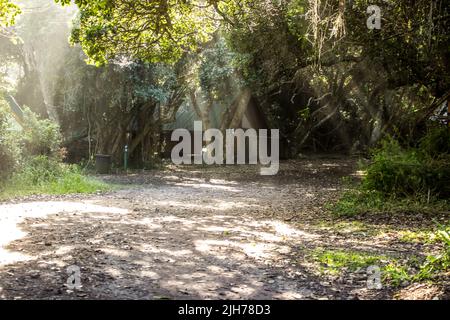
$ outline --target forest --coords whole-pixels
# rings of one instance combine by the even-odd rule
[[[443,0],[0,0],[0,299],[270,299],[292,300],[313,299],[392,299],[449,300],[450,294],[450,6]],[[267,164],[277,168],[267,175]],[[185,136],[183,151],[177,144]]]

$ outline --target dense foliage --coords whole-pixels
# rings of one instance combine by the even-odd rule
[[[146,1],[118,0],[112,1],[108,0],[88,1],[80,0],[75,2],[80,9],[80,23],[72,30],[72,41],[81,43],[83,48],[90,58],[98,64],[102,64],[125,55],[129,55],[149,61],[159,61],[163,60],[173,62],[179,59],[185,50],[194,50],[198,44],[204,42],[210,38],[210,34],[214,29],[214,21],[210,19],[203,19],[209,14],[214,14],[209,6],[203,1],[184,1],[168,0]],[[56,0],[64,4],[69,4],[70,0]]]
[[[15,18],[20,12],[20,10],[17,5],[8,0],[0,0],[0,31],[2,31],[1,27],[6,27],[11,25],[14,24]]]
[[[2,38],[2,55],[7,66],[15,65],[20,71],[16,86],[8,89],[21,104],[29,105],[34,112],[58,122],[71,155],[83,153],[72,160],[90,159],[94,153],[113,153],[117,162],[121,161],[123,146],[129,143],[131,156],[140,166],[163,148],[161,132],[164,123],[171,121],[183,101],[188,101],[208,128],[209,114],[215,105],[223,106],[224,113],[234,105],[248,102],[250,97],[260,105],[271,126],[281,130],[282,157],[297,157],[302,151],[365,152],[388,134],[395,134],[405,146],[424,135],[427,119],[448,94],[449,81],[448,22],[448,9],[441,0],[426,1],[418,0],[413,7],[406,1],[382,1],[294,0],[290,1],[242,0],[181,1],[161,0],[148,2],[121,0],[75,1],[78,11],[71,27],[71,42],[82,46],[69,47],[66,43],[68,28],[58,21],[60,28],[52,28],[49,19],[58,15],[59,6],[48,6],[39,0],[43,7],[37,19],[23,14],[17,31],[9,30],[13,37]],[[368,18],[367,7],[374,4],[380,7],[382,14],[382,25],[380,30],[369,30],[365,22]],[[4,15],[11,23],[18,10],[11,3],[2,1]],[[49,34],[60,55],[66,57],[64,62],[56,55],[47,55],[44,47],[49,46]],[[75,11],[67,10],[63,16],[68,20]],[[85,59],[100,66],[96,68],[85,64]],[[231,125],[230,121],[223,121],[221,130]],[[57,0],[60,4],[69,5],[71,1]],[[434,175],[426,170],[426,177]]]
[[[34,113],[25,107],[24,118],[20,125],[12,118],[5,101],[0,96],[0,200],[11,197],[39,193],[50,193],[59,194],[79,192],[93,192],[108,189],[105,184],[98,182],[84,176],[78,166],[64,164],[65,151],[61,146],[61,135],[59,126],[49,119],[41,119]]]
[[[18,159],[20,159],[20,149],[16,141],[16,135],[10,131],[10,127],[7,110],[8,106],[4,100],[0,96],[0,180],[3,180],[9,176],[15,169],[18,165]]]
[[[80,9],[79,21],[72,33],[72,41],[80,43],[91,60],[99,64],[131,57],[152,61],[173,62],[188,54],[212,49],[208,42],[215,41],[214,34],[227,39],[226,46],[234,54],[230,63],[240,86],[250,87],[253,96],[257,97],[273,127],[279,127],[282,133],[284,155],[288,157],[296,156],[303,149],[358,151],[375,144],[384,134],[400,131],[406,139],[416,138],[423,126],[423,121],[435,107],[433,103],[447,93],[449,85],[448,18],[448,8],[440,1],[415,1],[414,7],[407,1],[332,1],[316,0],[270,1],[261,0],[253,1],[154,1],[147,3],[132,1],[81,1],[75,1]],[[368,5],[380,5],[384,22],[380,30],[368,30],[366,25]],[[227,95],[230,87],[222,87],[219,94],[214,88],[206,88],[216,94]],[[210,74],[218,70],[209,69]],[[235,86],[232,91],[240,92]]]
[[[448,199],[450,196],[450,187],[448,183],[450,180],[450,131],[445,127],[432,130],[428,135],[424,137],[418,148],[402,148],[397,141],[390,139],[383,141],[382,146],[374,152],[373,163],[368,167],[366,176],[363,181],[363,186],[368,190],[374,190],[392,196],[401,196],[419,194],[428,194],[430,197]]]

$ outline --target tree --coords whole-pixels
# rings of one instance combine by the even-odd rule
[[[212,19],[203,19],[205,15],[213,15],[212,5],[199,1],[156,0],[152,1],[117,0],[98,0],[92,1],[76,0],[80,13],[79,25],[75,26],[72,33],[72,41],[80,44],[93,63],[101,64],[125,56],[130,56],[150,62],[162,61],[175,62],[186,52],[195,50],[198,44],[209,40],[211,32],[215,30],[217,23]],[[63,4],[69,4],[70,0],[55,0]]]
[[[19,14],[20,14],[20,9],[19,7],[8,0],[0,0],[0,33],[4,33],[6,31],[5,28],[13,25],[15,21],[15,17]]]
[[[112,63],[99,67],[88,65],[84,62],[85,57],[78,46],[66,54],[66,63],[60,68],[58,76],[58,84],[54,99],[58,112],[63,132],[67,139],[66,144],[71,152],[70,156],[76,153],[86,160],[96,153],[112,154],[117,161],[121,161],[125,144],[129,144],[129,153],[133,162],[142,164],[149,161],[155,152],[159,151],[159,136],[162,124],[170,120],[182,102],[183,88],[178,85],[174,68],[161,64],[151,64],[136,60],[121,64]],[[81,143],[83,152],[75,152],[74,147]]]
[[[235,0],[185,1],[166,0],[150,1],[104,0],[91,1],[78,0],[80,19],[72,34],[72,41],[80,43],[91,60],[99,64],[127,57],[137,58],[147,61],[161,61],[173,63],[190,54],[198,56],[218,30],[227,38],[227,46],[236,54],[232,65],[240,75],[244,86],[249,88],[269,115],[272,126],[282,128],[281,136],[291,156],[306,146],[328,150],[333,148],[349,150],[356,147],[374,144],[384,133],[398,131],[405,135],[417,126],[418,119],[423,119],[433,101],[446,94],[449,86],[448,9],[442,0],[416,0],[413,7],[409,1],[354,0],[350,3],[342,0]],[[374,4],[380,6],[383,18],[381,30],[368,30],[366,23],[368,6]],[[198,97],[195,91],[191,96],[193,103]],[[67,4],[68,0],[56,0]]]
[[[266,3],[265,14],[255,5],[247,14],[249,23],[235,23],[229,30],[229,42],[233,50],[243,55],[241,68],[272,117],[274,124],[284,129],[281,135],[293,142],[294,155],[301,144],[312,145],[318,144],[328,151],[340,145],[347,149],[357,145],[374,144],[384,133],[396,130],[404,136],[416,127],[418,119],[423,119],[434,99],[438,100],[448,89],[450,83],[449,79],[448,20],[448,10],[443,1],[416,1],[413,7],[409,1],[353,1],[351,6],[346,1],[316,0],[297,0],[272,2],[257,1],[257,3]],[[366,24],[368,16],[366,10],[369,4],[378,4],[382,10],[383,23],[381,30],[368,30]],[[240,20],[238,15],[232,21]]]

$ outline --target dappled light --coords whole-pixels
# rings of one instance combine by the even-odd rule
[[[107,297],[149,299],[161,298],[250,299],[258,298],[283,299],[299,299],[319,297],[338,297],[340,293],[321,280],[316,263],[306,257],[320,248],[351,248],[357,250],[399,255],[403,252],[390,247],[390,242],[382,238],[375,247],[371,239],[358,236],[359,224],[349,225],[342,223],[336,227],[343,233],[334,233],[333,228],[305,228],[304,222],[312,218],[305,213],[299,213],[296,208],[308,205],[324,197],[320,190],[306,192],[298,185],[285,185],[263,179],[259,182],[239,183],[240,193],[211,188],[193,188],[191,184],[202,183],[202,179],[193,178],[196,172],[185,171],[177,178],[159,173],[145,178],[153,183],[118,190],[113,194],[62,201],[43,201],[0,205],[2,227],[6,232],[2,232],[2,267],[5,271],[0,278],[3,290],[2,297],[7,298],[14,282],[11,274],[19,274],[32,283],[40,283],[39,295],[70,298],[78,292],[65,288],[66,268],[71,265],[80,266],[82,274],[82,289],[78,293],[85,297],[102,299]],[[236,181],[217,178],[229,173],[232,167],[215,171],[209,178],[215,185],[236,186]],[[277,199],[267,197],[273,193],[279,194],[286,188],[292,191]],[[285,222],[293,214],[301,214],[297,224]],[[332,166],[319,163],[312,167],[319,171]],[[359,286],[358,293],[369,297],[372,293]],[[192,181],[183,186],[171,181]],[[349,238],[346,230],[352,231],[355,235]],[[277,206],[270,210],[268,201]],[[273,216],[273,210],[277,210],[278,216]],[[296,195],[302,191],[302,198]],[[380,232],[376,237],[384,237]]]
[[[10,254],[19,252],[28,256],[28,260],[9,260],[7,264],[15,269],[25,264],[41,273],[53,274],[49,290],[59,290],[64,287],[64,282],[57,283],[64,277],[64,267],[73,264],[79,264],[87,278],[82,288],[88,294],[100,298],[104,294],[119,292],[124,295],[122,287],[149,281],[147,289],[136,297],[151,298],[155,290],[171,297],[236,298],[253,297],[292,298],[305,296],[295,278],[282,277],[278,294],[268,289],[267,277],[277,271],[267,265],[297,253],[297,248],[290,244],[295,242],[312,243],[321,239],[319,234],[298,229],[276,218],[254,220],[254,211],[266,212],[263,193],[255,196],[246,185],[239,184],[240,192],[211,188],[192,188],[197,184],[201,185],[203,180],[191,177],[195,172],[186,171],[182,181],[191,181],[185,185],[167,181],[180,181],[169,175],[166,179],[153,178],[160,182],[154,185],[142,185],[137,188],[119,190],[117,195],[108,200],[92,197],[84,200],[37,202],[1,205],[3,221],[9,221],[9,229],[21,232],[15,236],[5,237],[1,247]],[[210,177],[211,186],[237,186],[235,181]],[[264,192],[279,192],[280,186],[270,184],[265,186]],[[101,276],[110,280],[92,287],[95,276]],[[280,206],[295,205],[284,199],[280,199]],[[49,264],[54,265],[57,271],[46,269]],[[229,193],[238,195],[236,199],[228,197]],[[235,210],[242,213],[236,217]],[[252,188],[260,187],[256,183]],[[314,199],[308,196],[303,199]]]
[[[112,299],[135,300],[278,300],[450,299],[450,119],[449,8],[444,0],[150,0],[0,0],[0,300],[108,300]],[[187,302],[178,314],[215,318],[208,307],[190,308]],[[251,304],[244,304],[248,315],[258,315]]]
[[[34,202],[17,205],[1,205],[0,218],[0,265],[8,264],[14,262],[32,259],[34,257],[15,252],[11,252],[5,248],[10,243],[25,237],[27,233],[20,229],[18,225],[28,219],[42,219],[50,215],[59,214],[72,214],[93,213],[126,214],[129,210],[102,206],[80,202],[70,202],[62,201],[60,202]],[[68,250],[62,247],[57,250],[62,253]],[[38,224],[38,226],[45,228],[46,223]],[[102,217],[107,219],[107,216]]]

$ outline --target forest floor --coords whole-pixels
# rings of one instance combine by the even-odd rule
[[[394,258],[398,261],[423,258],[426,254],[437,250],[436,244],[416,241],[418,237],[404,237],[431,229],[431,218],[419,215],[365,215],[358,218],[337,218],[326,209],[327,204],[337,199],[343,187],[341,177],[356,174],[356,160],[322,158],[283,162],[277,176],[260,176],[257,166],[169,167],[165,169],[131,174],[101,176],[103,180],[120,186],[114,191],[93,195],[37,196],[0,203],[0,299],[381,299],[449,299],[449,282],[412,284],[406,282],[397,287],[384,284],[381,289],[368,289],[366,266],[351,269],[345,265],[330,269],[323,259],[328,254],[347,252],[350,256],[349,264],[360,261],[358,254]],[[67,288],[67,268],[72,265],[80,267],[82,288],[76,289]]]

